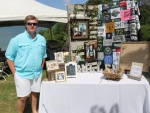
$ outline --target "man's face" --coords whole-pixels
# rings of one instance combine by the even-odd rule
[[[28,20],[26,24],[27,32],[31,33],[35,33],[37,28],[37,21],[35,20]]]

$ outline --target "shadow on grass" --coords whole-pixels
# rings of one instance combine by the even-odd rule
[[[30,98],[28,97],[26,101],[25,110],[24,108],[24,113],[32,113],[31,105],[30,102]],[[39,98],[40,94],[38,92],[37,96],[37,100],[38,98],[37,103],[37,111],[39,107]]]

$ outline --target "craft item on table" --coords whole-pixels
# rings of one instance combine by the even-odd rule
[[[77,65],[77,72],[79,72],[80,74],[81,70],[80,65]]]
[[[84,64],[81,65],[82,69],[83,74],[85,72],[85,68]]]
[[[90,62],[90,73],[92,73],[92,64]]]
[[[88,72],[88,66],[86,62],[85,67],[85,72]]]
[[[103,73],[106,79],[111,80],[119,81],[122,77],[124,73],[124,71],[122,70],[114,70],[109,68],[105,70],[104,69]]]

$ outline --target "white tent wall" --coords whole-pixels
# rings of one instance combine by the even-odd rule
[[[48,27],[48,28],[53,25],[52,24],[56,22],[60,22],[67,23],[67,11],[54,8],[47,6],[38,2],[34,0],[0,0],[1,4],[0,5],[0,27],[10,26],[23,25],[24,25],[24,20],[27,15],[34,15],[38,18],[39,22],[39,26],[44,27]]]

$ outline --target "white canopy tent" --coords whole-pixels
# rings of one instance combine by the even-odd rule
[[[34,15],[38,18],[39,22],[39,24],[38,26],[50,28],[55,22],[60,22],[67,23],[67,11],[54,8],[47,6],[38,2],[34,0],[0,0],[1,4],[0,5],[0,27],[11,26],[25,25],[24,24],[24,20],[27,15]]]

